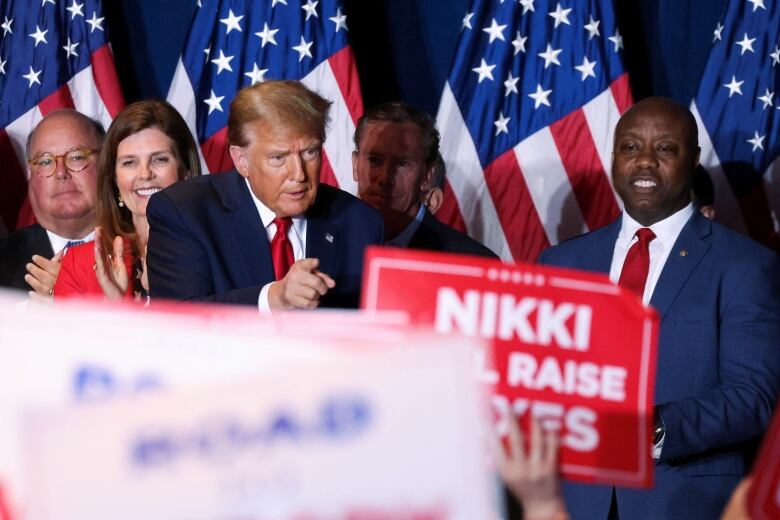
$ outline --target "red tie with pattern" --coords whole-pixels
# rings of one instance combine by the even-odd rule
[[[287,273],[294,261],[294,255],[292,245],[288,237],[288,233],[292,224],[292,219],[289,217],[276,217],[272,222],[276,227],[276,232],[271,242],[271,250],[272,258],[276,280],[281,280]]]
[[[618,284],[633,291],[641,297],[643,296],[650,263],[649,248],[649,244],[656,236],[650,228],[640,228],[636,233],[638,240],[630,247],[623,265]]]

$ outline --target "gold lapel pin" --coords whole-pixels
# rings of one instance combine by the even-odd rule
[[[688,251],[684,249],[682,249],[679,253],[680,256],[682,257],[686,257],[688,255]]]

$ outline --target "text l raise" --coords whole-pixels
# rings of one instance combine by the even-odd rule
[[[447,333],[455,331],[472,336],[510,341],[516,338],[525,343],[547,346],[554,342],[558,347],[569,350],[586,351],[590,346],[592,311],[590,306],[565,302],[557,303],[547,299],[531,297],[518,297],[512,294],[501,294],[476,290],[466,290],[461,297],[455,289],[448,287],[441,287],[437,293],[435,328],[438,332]]]

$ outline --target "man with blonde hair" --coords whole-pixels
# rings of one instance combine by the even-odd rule
[[[273,311],[297,308],[336,307],[356,307],[358,302],[364,250],[367,245],[382,243],[382,219],[376,211],[347,193],[319,182],[328,112],[331,103],[297,81],[269,81],[241,90],[231,104],[228,125],[229,152],[236,169],[228,173],[205,176],[174,185],[152,197],[147,210],[150,232],[147,259],[151,297],[257,305],[260,309]]]

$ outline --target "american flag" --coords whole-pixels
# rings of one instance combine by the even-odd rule
[[[531,261],[547,246],[611,222],[621,210],[609,179],[614,127],[619,117],[632,104],[627,76],[620,61],[623,44],[616,22],[611,0],[474,0],[465,16],[454,63],[441,100],[437,119],[442,135],[442,151],[447,168],[446,205],[436,215],[482,241],[505,260]]]
[[[74,108],[107,126],[124,105],[106,32],[106,26],[100,0],[13,0],[4,0],[0,5],[0,120],[0,187],[0,232],[4,226],[8,231],[33,223],[34,219],[26,198],[27,178],[25,147],[28,134],[45,115],[58,108]]]
[[[702,150],[701,162],[711,175],[715,189],[716,219],[734,228],[750,234],[754,239],[778,247],[777,232],[780,215],[780,102],[780,2],[759,0],[729,1],[722,21],[716,25],[713,35],[713,44],[692,109],[699,123],[699,139]]]
[[[200,0],[198,7],[167,98],[184,116],[200,144],[207,171],[220,172],[233,168],[227,149],[227,121],[229,104],[239,89],[268,79],[290,79],[299,80],[332,102],[331,119],[323,154],[322,180],[352,193],[356,191],[351,165],[352,139],[356,121],[364,111],[353,54],[348,43],[348,25],[341,2],[336,0]]]

